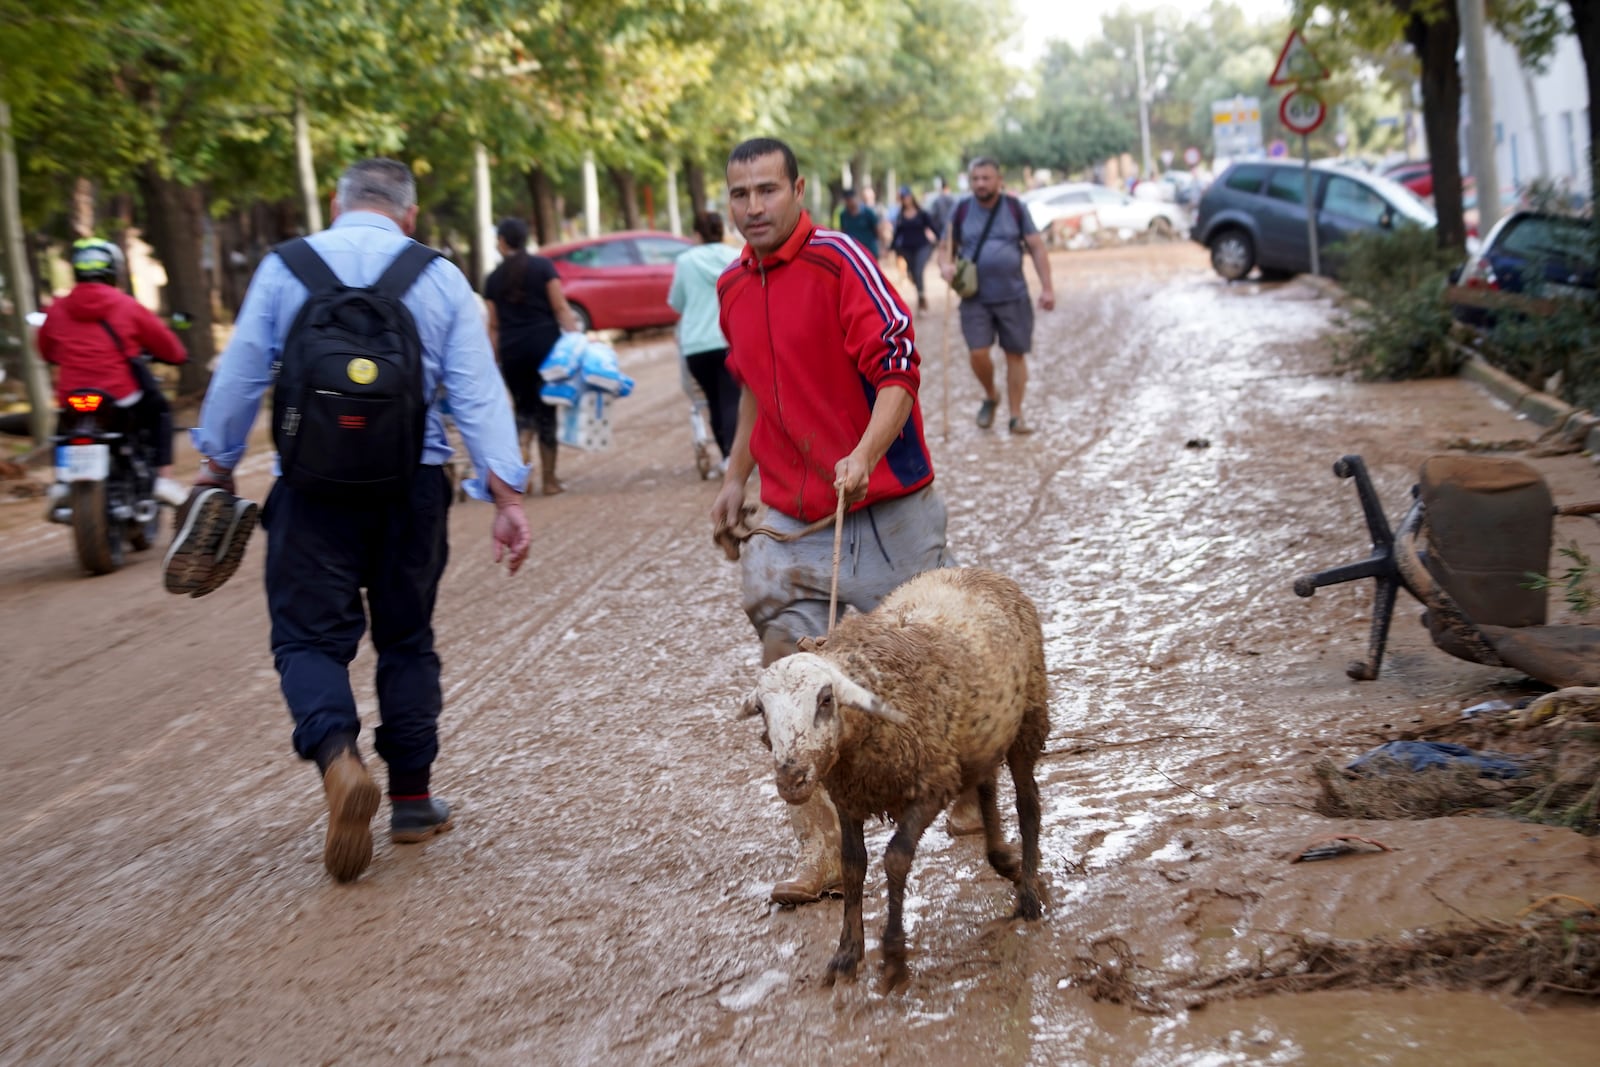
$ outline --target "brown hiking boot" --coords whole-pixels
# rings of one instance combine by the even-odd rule
[[[328,807],[328,822],[324,853],[324,868],[339,882],[354,881],[370,864],[373,852],[371,821],[382,799],[379,789],[364,765],[354,752],[345,752],[329,764],[322,778]]]

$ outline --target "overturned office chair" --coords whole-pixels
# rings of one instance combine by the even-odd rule
[[[1556,507],[1542,477],[1531,466],[1514,459],[1439,454],[1424,461],[1410,507],[1397,530],[1392,532],[1360,455],[1345,455],[1333,466],[1337,477],[1354,479],[1374,546],[1368,559],[1297,578],[1293,586],[1298,596],[1311,597],[1317,588],[1373,577],[1376,590],[1367,661],[1351,663],[1346,672],[1357,681],[1377,678],[1397,595],[1402,587],[1425,606],[1423,621],[1435,646],[1459,658],[1486,665],[1513,668],[1554,687],[1600,685],[1600,626],[1547,626],[1547,591],[1531,587],[1530,575],[1546,576],[1555,518],[1559,515],[1594,516],[1600,513],[1600,502]]]

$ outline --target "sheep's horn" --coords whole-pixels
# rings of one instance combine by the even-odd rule
[[[840,703],[893,723],[904,725],[909,721],[906,716],[873,693],[840,673],[835,679],[834,688],[835,694]]]

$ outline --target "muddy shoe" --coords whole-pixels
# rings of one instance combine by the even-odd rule
[[[418,843],[436,834],[448,831],[453,825],[450,809],[447,803],[437,798],[425,797],[414,799],[392,799],[391,830],[391,840],[397,843]]]
[[[825,870],[822,865],[797,871],[794,878],[774,883],[770,896],[771,901],[781,905],[795,906],[816,902],[826,895],[840,895],[842,882],[835,863],[833,871]]]
[[[176,594],[201,595],[195,591],[204,587],[206,592],[216,587],[213,582],[218,550],[233,520],[229,494],[216,487],[194,489],[185,504],[177,511],[176,533],[164,561],[163,575],[166,591]]]
[[[978,427],[986,429],[992,426],[998,402],[994,399],[990,398],[984,400],[980,405],[976,418],[976,423]]]
[[[220,542],[209,578],[197,586],[190,597],[200,597],[220,587],[236,572],[242,560],[246,546],[259,518],[259,507],[255,502],[231,496],[229,510],[230,522]]]
[[[324,774],[323,783],[328,807],[328,822],[324,853],[324,867],[338,882],[354,881],[370,864],[373,855],[371,821],[378,808],[381,797],[379,789],[364,765],[353,752],[347,752],[330,763]]]
[[[1009,425],[1009,432],[1014,435],[1024,435],[1033,433],[1034,431],[1032,427],[1024,421],[1021,416],[1010,418]]]

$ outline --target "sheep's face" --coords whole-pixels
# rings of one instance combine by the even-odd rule
[[[871,714],[900,721],[904,718],[867,690],[841,673],[833,663],[812,653],[796,653],[766,667],[742,709],[743,717],[761,716],[766,724],[763,739],[773,751],[778,792],[788,803],[803,804],[837,760],[840,733],[839,704],[845,704]]]

